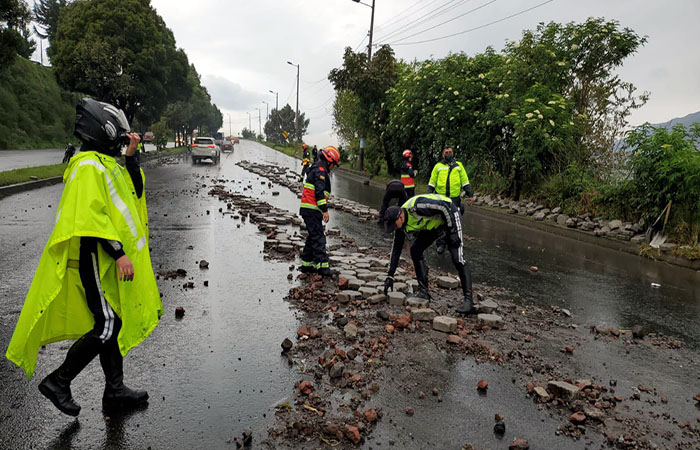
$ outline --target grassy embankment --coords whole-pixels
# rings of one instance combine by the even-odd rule
[[[36,180],[45,179],[63,175],[67,164],[57,164],[53,165],[47,165],[16,169],[0,172],[0,186],[4,186]],[[184,147],[176,147],[174,148],[168,148],[158,152],[151,152],[147,153],[149,159],[155,157],[163,156],[180,153],[186,148]]]
[[[71,141],[76,141],[72,136],[73,124],[75,117],[75,106],[79,96],[61,89],[58,85],[52,69],[35,64],[24,58],[17,57],[12,65],[0,74],[0,149],[61,148]]]

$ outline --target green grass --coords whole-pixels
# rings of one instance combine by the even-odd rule
[[[64,91],[59,86],[51,68],[40,66],[18,56],[0,75],[0,149],[63,148],[67,142],[74,141],[72,133],[75,116],[75,105],[79,95]]]
[[[37,166],[35,167],[23,168],[0,172],[0,186],[4,186],[31,181],[37,179],[44,179],[58,176],[62,176],[66,167],[66,164],[57,164],[53,165]]]
[[[4,186],[31,181],[39,179],[44,179],[58,176],[62,176],[67,164],[56,164],[54,165],[47,165],[16,169],[0,172],[0,186]],[[168,148],[158,152],[148,152],[149,158],[165,155],[177,154],[184,151],[187,147],[176,147],[174,148]]]

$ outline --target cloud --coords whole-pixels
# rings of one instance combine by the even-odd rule
[[[235,110],[244,111],[259,105],[262,94],[246,90],[240,85],[226,78],[215,75],[206,74],[202,76],[201,84],[206,87],[212,98],[213,103],[222,108],[230,110]]]

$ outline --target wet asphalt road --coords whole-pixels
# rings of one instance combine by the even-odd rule
[[[61,163],[64,156],[65,147],[58,149],[15,150],[0,150],[0,172],[8,170],[45,165],[51,165]],[[155,146],[150,144],[145,144],[145,151],[155,151]],[[173,147],[174,143],[170,142],[166,147]],[[74,143],[78,149],[80,146]]]
[[[223,158],[221,167],[206,165],[192,166],[189,162],[146,169],[150,217],[152,257],[156,270],[184,268],[189,272],[186,279],[159,281],[165,312],[158,327],[144,343],[132,351],[125,360],[125,379],[128,385],[148,389],[151,399],[149,407],[121,420],[105,420],[99,410],[104,378],[96,360],[73,382],[73,395],[83,408],[78,420],[61,414],[36,390],[36,384],[60,363],[70,343],[51,344],[40,355],[35,378],[29,382],[4,356],[0,361],[0,449],[49,448],[226,448],[226,441],[238,436],[245,428],[252,427],[256,438],[265,437],[275,406],[293,391],[294,372],[280,356],[280,341],[295,334],[297,322],[282,298],[291,283],[286,279],[289,263],[265,262],[261,254],[263,238],[255,226],[233,220],[213,213],[220,207],[218,200],[207,195],[208,188],[196,189],[213,177],[247,179],[252,176],[233,164],[236,154]],[[0,200],[0,220],[2,283],[0,302],[0,347],[5,351],[39,257],[51,229],[62,186],[57,185]],[[175,321],[174,308],[183,305],[187,311],[183,320]],[[192,278],[196,289],[182,291],[181,285]],[[197,262],[204,258],[210,262],[209,270],[200,270]]]
[[[260,159],[298,168],[299,163],[260,145],[243,141],[233,154],[224,154],[220,167],[210,165],[192,166],[188,161],[146,168],[151,230],[152,257],[156,270],[184,268],[197,287],[184,292],[180,287],[185,280],[159,281],[166,313],[153,334],[124,361],[128,385],[148,389],[152,399],[148,408],[120,420],[103,418],[99,406],[103,374],[95,361],[74,382],[74,395],[84,408],[77,421],[57,412],[36,390],[36,383],[61,362],[69,343],[50,344],[40,355],[35,379],[28,382],[17,368],[3,358],[0,363],[0,448],[234,448],[226,442],[251,426],[258,443],[273,423],[274,406],[290,398],[297,375],[278,354],[279,344],[285,337],[292,337],[299,323],[281,298],[293,282],[287,281],[288,264],[262,260],[262,238],[255,226],[218,215],[219,201],[206,195],[209,176],[246,182],[226,184],[236,190],[251,182],[253,193],[273,205],[295,211],[299,200],[284,187],[276,197],[255,176],[234,165],[235,161]],[[577,323],[626,324],[651,315],[639,310],[639,302],[657,302],[665,314],[689,324],[698,316],[682,313],[698,307],[695,273],[644,263],[639,259],[473,215],[465,217],[466,233],[480,239],[467,244],[476,282],[507,286],[522,294],[523,301],[572,307]],[[397,448],[458,448],[467,441],[494,448],[505,448],[515,435],[527,437],[540,448],[583,448],[584,443],[553,436],[560,419],[536,408],[511,379],[519,375],[504,368],[451,359],[428,347],[415,352],[406,365],[422,367],[422,375],[413,379],[399,367],[385,369],[387,381],[373,401],[387,409],[419,402],[399,387],[412,382],[427,393],[433,383],[445,390],[443,406],[409,419],[399,414],[380,423],[365,447],[396,441]],[[61,189],[61,184],[0,199],[0,281],[0,347],[6,348],[40,254],[50,232]],[[671,387],[679,392],[698,385],[697,378],[672,361],[654,360],[654,355],[625,356],[623,351],[591,343],[590,354],[582,356],[582,366],[592,374],[624,379],[625,371],[645,380],[671,382]],[[345,233],[369,244],[389,244],[370,224],[358,224],[349,214],[331,214],[331,226],[341,226]],[[381,191],[335,176],[333,194],[374,203]],[[505,395],[481,398],[470,385],[476,378],[485,378]],[[508,432],[503,442],[491,434],[494,412],[506,413]],[[697,337],[694,326],[674,327],[678,333]],[[187,312],[181,322],[174,319],[174,306],[184,306]],[[448,260],[431,255],[431,263],[450,269]],[[662,281],[661,290],[647,291],[649,279]],[[532,264],[540,265],[541,272],[533,278],[526,269]],[[210,262],[210,269],[202,272],[196,263],[203,258]],[[649,318],[649,326],[668,321]],[[661,375],[671,364],[674,372]]]

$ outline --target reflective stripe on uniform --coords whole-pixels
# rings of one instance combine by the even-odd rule
[[[88,165],[94,167],[104,175],[107,183],[111,199],[116,208],[120,211],[133,237],[138,239],[138,232],[132,215],[126,204],[121,198],[117,192],[112,178],[107,174],[105,166],[94,160],[89,159],[80,162],[77,168],[73,171],[69,180],[69,183],[73,181],[79,167]],[[137,241],[137,249],[141,250],[145,244],[145,238],[143,237]]]

